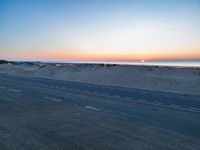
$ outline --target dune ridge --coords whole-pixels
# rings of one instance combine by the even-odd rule
[[[165,91],[188,94],[200,94],[200,68],[184,67],[170,67],[148,66],[140,66],[126,65],[104,64],[63,64],[59,63],[55,64],[40,63],[22,62],[24,63],[8,62],[0,63],[0,72],[5,73],[17,75],[29,76],[38,77],[49,78],[61,80],[88,83],[119,86],[154,90]]]

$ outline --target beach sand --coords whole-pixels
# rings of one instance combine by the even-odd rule
[[[184,67],[176,67],[142,66],[127,65],[97,64],[43,64],[21,63],[8,63],[0,65],[0,72],[5,73],[17,75],[29,76],[47,78],[69,81],[82,82],[87,83],[109,85],[146,89],[153,90],[166,91],[178,93],[191,94],[200,94],[200,68]]]

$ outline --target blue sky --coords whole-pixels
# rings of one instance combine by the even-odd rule
[[[127,60],[132,59],[143,59],[177,57],[200,57],[200,0],[171,0],[166,1],[158,0],[81,0],[59,0],[0,0],[0,58],[17,59],[50,59],[57,60],[62,59],[74,60],[78,59],[83,60],[96,59],[100,60],[115,59]]]

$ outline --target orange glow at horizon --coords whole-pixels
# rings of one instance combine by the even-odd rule
[[[13,59],[18,58],[20,61],[20,57],[21,58],[29,60],[46,60],[65,61],[142,61],[140,60],[148,61],[159,60],[178,59],[195,59],[200,58],[200,50],[199,53],[190,53],[190,51],[181,53],[155,53],[151,52],[147,53],[138,53],[140,52],[134,53],[125,54],[123,53],[115,53],[115,54],[107,52],[108,53],[97,52],[77,51],[75,49],[75,52],[73,51],[70,52],[65,50],[54,50],[46,52],[45,50],[41,51],[42,52],[33,51],[29,52],[24,51],[15,53],[5,53],[4,51],[4,55],[8,58]]]
[[[145,62],[152,61],[182,59],[200,59],[200,0],[195,0],[175,2],[173,0],[169,1],[126,1],[113,2],[103,1],[64,1],[60,2],[55,0],[52,2],[38,3],[37,1],[29,2],[22,1],[10,2],[5,0],[0,6],[1,17],[0,34],[0,59],[14,60],[39,61],[80,61],[84,62],[91,61],[139,61],[144,60]]]

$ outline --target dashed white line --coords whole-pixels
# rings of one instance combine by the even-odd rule
[[[131,101],[130,98],[123,98],[117,95],[109,96],[111,95],[107,95],[95,94],[98,95],[106,97],[114,98],[118,99],[122,99],[139,103],[141,103],[149,105],[161,106],[162,107],[169,108],[173,109],[186,111],[200,113],[200,109],[198,108],[192,108],[194,107],[186,108],[181,107],[183,106],[175,105],[173,104],[169,106],[161,104],[158,102],[152,102],[150,103],[143,100],[135,100],[131,99]],[[7,89],[10,91],[15,92],[20,92],[20,90],[11,89]],[[89,109],[94,109],[94,108],[98,110],[100,109],[90,106],[85,106]],[[60,102],[61,100],[53,98],[49,98],[54,101]],[[80,90],[78,90],[70,89],[75,92],[75,91],[80,92],[84,92]],[[12,81],[16,81],[11,79],[7,80],[9,79],[5,79],[3,80]],[[2,87],[0,87],[0,89],[6,89],[8,88]],[[38,84],[37,82],[37,85],[40,85],[45,86],[42,84]],[[24,82],[23,81],[21,82],[26,83],[28,82]],[[48,87],[50,86],[46,86],[44,87]],[[56,87],[59,88],[61,87]],[[35,84],[34,82],[33,84]],[[68,90],[70,90],[69,88]],[[196,101],[198,101],[197,99]]]
[[[85,106],[85,108],[97,111],[101,110],[101,109],[91,106]]]
[[[0,87],[0,89],[6,89],[6,87]]]
[[[200,111],[200,109],[198,108],[191,107],[189,108],[196,111]]]
[[[21,90],[13,89],[8,89],[9,91],[14,92],[21,92]]]
[[[61,102],[61,100],[56,98],[49,97],[45,97],[45,99],[46,99],[57,102]]]

